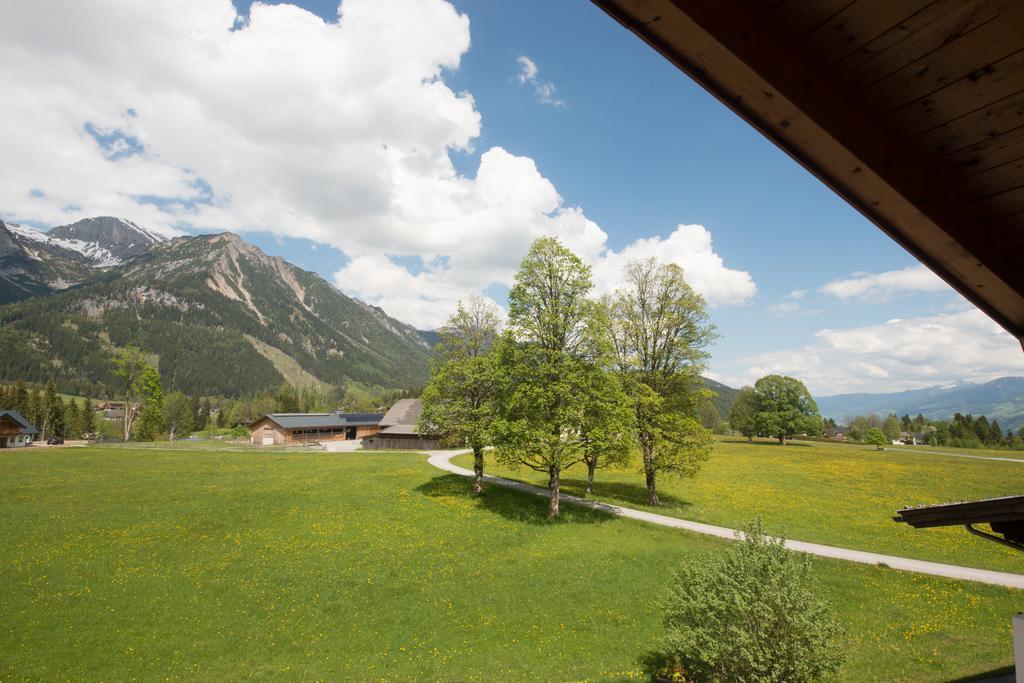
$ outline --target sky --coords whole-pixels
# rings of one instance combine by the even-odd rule
[[[484,294],[502,306],[518,265],[533,238],[556,235],[592,266],[597,293],[614,291],[625,262],[650,256],[682,265],[689,283],[704,296],[718,331],[707,375],[737,388],[772,372],[800,377],[817,396],[860,391],[883,392],[1024,374],[1024,355],[1014,340],[812,176],[643,43],[586,0],[342,0],[266,4],[224,0],[49,0],[45,3],[5,3],[0,9],[0,79],[5,95],[0,117],[0,219],[45,228],[96,215],[116,215],[168,233],[236,232],[262,249],[320,274],[341,289],[421,329],[437,327],[467,295]]]

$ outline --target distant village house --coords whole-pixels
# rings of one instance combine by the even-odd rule
[[[376,433],[380,430],[379,424],[384,415],[380,413],[345,413],[335,411],[328,413],[276,413],[268,414],[251,423],[251,442],[255,445],[288,445],[321,442],[341,441],[361,439]]]
[[[0,410],[0,448],[8,448],[23,447],[29,445],[38,434],[38,430],[27,420],[16,411],[12,410]]]
[[[440,447],[438,439],[420,434],[417,425],[423,409],[421,399],[401,399],[386,413],[346,413],[335,411],[328,413],[273,413],[265,415],[250,424],[251,443],[255,445],[289,445],[343,441],[362,439],[363,448],[375,450],[428,450]]]
[[[381,420],[379,432],[364,440],[363,448],[374,450],[432,450],[440,447],[439,440],[433,436],[420,434],[418,424],[423,408],[421,399],[400,399]]]

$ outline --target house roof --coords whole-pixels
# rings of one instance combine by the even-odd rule
[[[12,410],[0,410],[0,420],[7,418],[13,420],[20,425],[19,433],[30,435],[38,434],[38,430],[25,418],[16,411]]]
[[[864,0],[592,0],[596,4],[748,122],[1024,344],[1024,275],[1019,256],[1024,249],[1024,53],[1024,3],[1013,0],[992,0],[871,2]],[[646,145],[642,136],[630,142]]]
[[[383,415],[379,413],[343,413],[335,411],[330,413],[278,413],[266,414],[264,417],[284,428],[293,429],[306,429],[332,427],[369,426],[380,424]]]
[[[415,427],[423,410],[422,400],[418,399],[400,399],[388,411],[380,421],[381,427],[386,428],[394,426],[402,425]]]

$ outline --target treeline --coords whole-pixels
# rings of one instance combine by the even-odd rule
[[[159,375],[142,357],[127,362],[137,364],[134,370],[120,370],[131,374],[132,387],[125,386],[120,393],[107,392],[97,395],[84,395],[83,399],[65,398],[58,393],[59,386],[52,377],[43,385],[32,385],[22,381],[9,385],[0,385],[0,409],[15,409],[41,431],[37,439],[44,440],[54,436],[72,440],[101,438],[146,441],[175,438],[210,429],[236,429],[238,435],[248,434],[245,425],[266,413],[297,412],[328,412],[336,409],[351,412],[372,412],[384,410],[401,398],[419,397],[421,389],[395,390],[381,394],[354,385],[345,390],[330,388],[297,388],[284,383],[275,391],[257,392],[237,398],[190,396],[176,390],[165,395]],[[118,414],[117,421],[106,419],[95,410],[96,405],[113,400],[131,410],[126,419]],[[131,397],[130,404],[124,401],[126,391]]]
[[[955,413],[951,420],[931,420],[920,414],[914,417],[890,414],[883,418],[878,413],[847,418],[848,426],[844,428],[831,419],[825,420],[825,437],[832,437],[844,431],[849,440],[866,441],[869,430],[880,429],[889,441],[899,440],[904,433],[914,436],[918,442],[929,445],[965,448],[983,448],[1024,450],[1024,426],[1015,433],[1009,429],[1004,432],[997,419],[989,420],[987,416],[975,416],[968,414]]]
[[[23,416],[39,430],[36,439],[43,440],[55,436],[67,439],[78,439],[95,436],[102,427],[97,423],[105,421],[96,417],[90,401],[80,402],[73,398],[66,400],[58,393],[54,382],[50,379],[41,390],[38,386],[30,388],[23,382],[7,386],[0,386],[0,409],[13,409]]]

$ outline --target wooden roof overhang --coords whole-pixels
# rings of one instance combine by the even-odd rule
[[[592,0],[790,155],[1024,344],[1024,1],[1003,0]]]
[[[1003,535],[1004,539],[994,539],[1024,550],[1024,496],[1009,496],[976,501],[905,508],[899,511],[893,519],[898,522],[904,522],[916,528],[926,528],[948,526],[965,526],[973,533],[984,536],[989,535],[973,528],[973,524],[988,524],[994,533]]]

